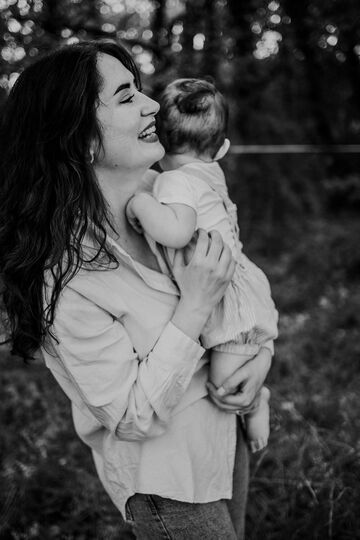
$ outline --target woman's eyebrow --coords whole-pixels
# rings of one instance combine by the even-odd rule
[[[116,94],[125,89],[130,89],[131,85],[131,83],[127,82],[129,83],[124,83],[118,86],[113,95],[115,96]],[[135,84],[135,79],[134,79],[132,84],[136,85]]]

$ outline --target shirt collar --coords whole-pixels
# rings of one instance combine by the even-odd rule
[[[179,296],[180,294],[179,290],[167,265],[162,256],[158,245],[150,238],[145,236],[148,243],[157,260],[162,271],[160,272],[149,268],[132,258],[115,240],[108,236],[107,241],[115,251],[117,257],[130,267],[151,287],[158,290]]]

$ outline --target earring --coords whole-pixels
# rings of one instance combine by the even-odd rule
[[[92,150],[91,149],[89,153],[90,157],[90,163],[91,165],[94,161],[94,151]]]

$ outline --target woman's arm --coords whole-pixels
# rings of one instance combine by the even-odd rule
[[[194,209],[185,204],[163,204],[157,201],[151,194],[145,192],[141,192],[134,195],[129,201],[126,208],[126,214],[129,221],[136,230],[142,229],[157,242],[167,247],[178,249],[183,248],[190,240],[194,233],[196,225],[196,213]]]
[[[174,269],[181,295],[180,300],[171,320],[165,327],[149,354],[141,362],[137,357],[129,336],[120,321],[114,320],[112,316],[69,286],[63,292],[58,307],[54,328],[58,341],[53,346],[76,396],[106,428],[112,431],[118,439],[137,440],[159,435],[164,432],[171,413],[188,387],[199,359],[204,351],[197,340],[213,308],[223,295],[234,271],[234,265],[229,248],[223,244],[221,236],[215,232],[211,240],[204,231],[200,231],[199,238],[190,262],[185,266],[182,255],[177,252]]]
[[[271,366],[272,354],[268,347],[263,347],[256,356],[234,372],[218,389],[210,382],[208,384],[209,395],[216,405],[223,410],[233,413],[238,411],[245,414],[253,408],[257,395],[265,380]]]
[[[180,400],[187,387],[196,368],[197,363],[204,351],[201,346],[170,322],[164,328],[155,344],[146,356],[140,361],[133,347],[130,337],[122,323],[69,287],[64,290],[59,305],[54,330],[59,343],[52,343],[57,359],[61,366],[54,364],[53,358],[46,358],[47,365],[54,371],[63,371],[63,388],[74,403],[81,407],[85,406],[100,423],[120,440],[139,440],[160,435],[164,432],[172,410]]]

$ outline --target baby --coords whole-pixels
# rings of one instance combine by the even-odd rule
[[[211,349],[210,379],[217,387],[238,368],[256,355],[262,347],[268,347],[273,354],[273,341],[277,336],[277,325],[278,315],[272,300],[268,281],[264,273],[244,255],[239,237],[236,207],[229,198],[224,175],[218,163],[229,149],[229,140],[225,138],[228,114],[227,105],[221,93],[209,82],[197,79],[178,79],[167,86],[160,99],[161,140],[167,153],[160,163],[164,172],[158,175],[154,184],[152,194],[140,192],[128,202],[127,215],[130,222],[138,230],[142,230],[149,238],[165,247],[167,258],[171,265],[175,249],[180,249],[188,244],[197,228],[219,231],[225,241],[229,246],[236,261],[236,269],[232,280],[222,300],[212,313],[201,336],[204,347]],[[258,407],[244,416],[249,444],[253,452],[260,450],[267,445],[269,433],[269,389],[262,387]]]

